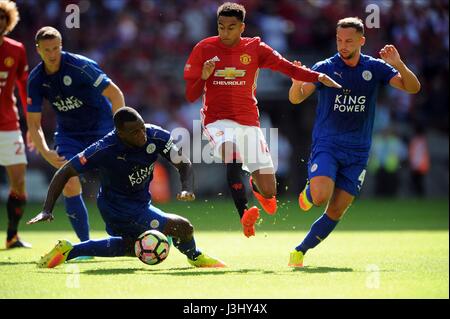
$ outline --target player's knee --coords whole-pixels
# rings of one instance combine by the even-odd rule
[[[313,187],[312,185],[311,190],[311,195],[313,202],[315,206],[322,206],[327,204],[331,196],[330,192],[322,187]]]
[[[63,191],[63,195],[67,197],[71,197],[76,196],[81,194],[81,186],[78,180],[74,179],[70,179],[66,184],[64,187]]]
[[[14,194],[24,195],[25,193],[25,178],[17,178],[17,179],[11,182],[10,188],[11,192],[16,193]]]
[[[329,218],[335,221],[339,221],[343,216],[345,212],[346,211],[344,211],[340,209],[332,208],[328,208],[326,212]]]
[[[192,237],[194,230],[194,228],[190,221],[182,217],[178,217],[180,218],[177,218],[173,226],[173,230],[172,235],[177,238],[178,238],[182,241],[190,240]]]
[[[316,192],[318,193],[314,193],[310,194],[312,195],[313,202],[315,206],[321,206],[326,205],[329,199],[329,195],[328,197],[327,194],[323,192]]]
[[[184,218],[180,224],[182,236],[183,238],[180,239],[186,239],[186,240],[191,238],[193,234],[194,230],[194,228],[190,221]]]
[[[236,146],[234,143],[230,142],[224,142],[221,146],[221,153],[222,159],[224,163],[231,163],[236,161],[239,157],[236,150]]]
[[[260,186],[258,186],[258,189],[261,195],[265,198],[271,198],[275,196],[276,196],[276,185],[272,184],[273,183],[269,183],[267,184],[263,184]]]

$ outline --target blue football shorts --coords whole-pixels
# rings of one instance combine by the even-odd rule
[[[59,156],[64,156],[68,160],[69,160],[76,155],[81,152],[92,144],[104,137],[103,135],[88,136],[84,136],[70,137],[66,136],[56,135],[55,138],[55,149]]]
[[[308,163],[308,176],[309,180],[317,176],[326,176],[331,178],[335,183],[335,187],[339,188],[354,196],[359,194],[364,181],[368,159],[368,155],[361,155],[335,148],[330,148],[315,146],[312,151]]]
[[[149,204],[137,209],[135,203],[132,203],[127,209],[125,205],[117,205],[100,195],[97,200],[97,204],[100,212],[106,225],[106,232],[112,236],[119,236],[123,238],[130,238],[135,239],[145,231],[153,229],[163,232],[168,219],[167,214],[153,205]]]

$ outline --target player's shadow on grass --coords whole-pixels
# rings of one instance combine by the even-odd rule
[[[354,272],[354,269],[350,268],[345,268],[325,267],[318,267],[304,266],[306,267],[297,268],[293,268],[293,271],[297,272],[312,273],[323,273],[342,272]]]
[[[178,267],[180,268],[162,269],[147,269],[143,268],[127,269],[122,268],[96,269],[86,270],[82,272],[82,274],[93,275],[108,275],[142,273],[147,273],[155,275],[162,275],[185,276],[212,275],[235,274],[247,274],[251,273],[266,274],[275,274],[275,272],[266,270],[258,269],[232,269],[228,268],[214,269],[211,268],[206,270],[190,267]]]
[[[5,261],[0,261],[0,266],[6,266],[19,265],[32,264],[36,264],[36,261],[21,261],[23,262],[17,261],[9,261],[3,262]]]

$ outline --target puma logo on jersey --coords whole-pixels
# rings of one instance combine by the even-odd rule
[[[344,72],[339,73],[335,71],[334,70],[334,74],[338,76],[342,79],[342,73]]]

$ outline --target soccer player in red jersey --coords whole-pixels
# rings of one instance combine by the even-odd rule
[[[31,245],[19,239],[18,234],[18,224],[23,214],[26,201],[25,174],[27,161],[25,151],[25,145],[20,128],[19,121],[18,110],[16,106],[16,100],[14,93],[15,84],[17,84],[23,110],[23,115],[26,116],[27,99],[26,86],[28,75],[28,67],[25,48],[23,44],[5,36],[13,30],[19,20],[19,14],[15,3],[8,0],[0,0],[0,165],[5,166],[10,186],[10,193],[7,202],[7,208],[8,222],[6,246],[7,249],[19,247],[31,248]]]
[[[213,146],[215,155],[227,164],[227,179],[233,199],[240,216],[244,234],[248,237],[255,235],[255,224],[259,216],[259,209],[255,206],[248,209],[245,190],[240,173],[241,168],[251,173],[250,182],[254,195],[267,213],[273,214],[277,211],[276,192],[276,181],[273,163],[264,137],[260,128],[259,115],[255,94],[259,68],[267,68],[306,82],[320,82],[327,86],[341,88],[338,84],[326,75],[293,64],[285,59],[258,37],[250,38],[241,36],[245,28],[245,8],[239,4],[227,2],[219,7],[217,13],[218,35],[204,39],[195,46],[185,66],[184,77],[186,84],[186,99],[192,103],[203,94],[203,107],[201,111],[203,131]]]

